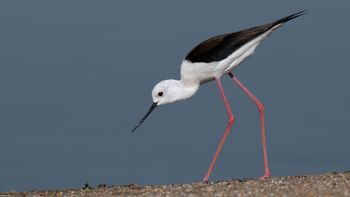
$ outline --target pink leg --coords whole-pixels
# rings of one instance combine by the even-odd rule
[[[268,165],[267,151],[266,146],[265,128],[264,121],[264,107],[262,103],[243,85],[238,79],[237,77],[232,74],[232,72],[229,72],[228,74],[237,85],[253,100],[258,107],[258,108],[260,115],[261,132],[262,136],[262,142],[264,161],[265,175],[259,178],[262,180],[264,180],[270,177],[270,173]]]
[[[234,117],[232,113],[231,109],[224,93],[224,91],[221,83],[220,78],[215,78],[217,83],[219,87],[220,92],[222,96],[226,109],[228,113],[229,121],[228,120],[228,125],[220,142],[213,159],[207,172],[205,178],[204,176],[203,182],[208,182],[211,172],[219,154],[222,147],[227,137],[234,122]]]

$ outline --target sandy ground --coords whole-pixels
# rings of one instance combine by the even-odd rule
[[[350,196],[350,171],[342,173],[328,173],[320,175],[295,176],[281,177],[273,177],[265,181],[249,179],[241,180],[233,180],[213,182],[209,182],[208,184],[198,183],[183,184],[161,185],[150,185],[146,186],[142,185],[135,185],[111,186],[101,185],[95,188],[87,186],[85,188],[77,189],[73,189],[41,191],[19,192],[10,192],[0,193],[0,197],[23,197],[46,196],[102,196],[100,197],[109,196],[191,196],[189,197],[201,196],[257,196],[261,197],[266,196],[337,196]]]

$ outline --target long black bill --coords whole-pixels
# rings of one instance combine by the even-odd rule
[[[157,103],[153,103],[148,111],[137,125],[132,129],[131,133],[133,133],[145,120],[150,114],[157,106]]]

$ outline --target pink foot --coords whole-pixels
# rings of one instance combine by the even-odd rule
[[[209,183],[208,179],[210,178],[206,176],[207,177],[203,177],[205,178],[201,181],[206,184]]]
[[[259,178],[259,180],[266,180],[270,178],[270,174],[265,174],[265,175]]]

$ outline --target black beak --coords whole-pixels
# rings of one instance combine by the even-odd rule
[[[137,125],[132,129],[131,133],[133,133],[145,120],[150,114],[157,106],[157,103],[153,103],[148,111]]]

